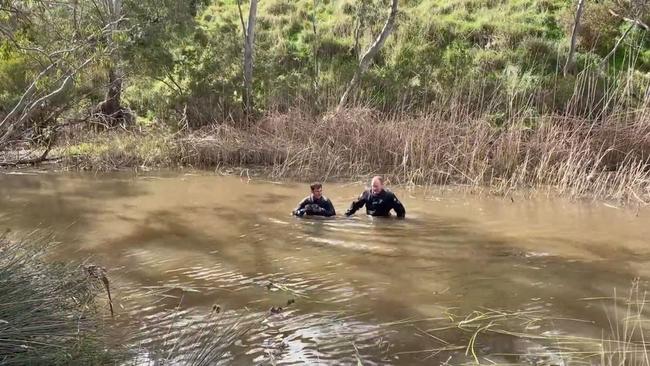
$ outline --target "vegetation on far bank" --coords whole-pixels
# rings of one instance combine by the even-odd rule
[[[649,116],[624,115],[611,116],[601,124],[593,124],[587,119],[553,115],[535,119],[533,128],[525,118],[516,116],[497,129],[484,116],[473,116],[470,111],[439,112],[407,117],[396,115],[387,117],[368,109],[357,109],[316,119],[298,111],[287,114],[276,114],[265,117],[254,127],[244,130],[228,124],[222,124],[200,130],[176,133],[160,130],[117,132],[67,140],[55,148],[51,156],[58,156],[60,166],[69,169],[105,171],[130,167],[149,169],[176,167],[211,169],[227,167],[253,167],[262,169],[273,177],[300,179],[344,179],[380,173],[390,177],[393,182],[408,185],[468,185],[474,187],[490,187],[492,192],[502,194],[520,188],[550,188],[569,197],[590,197],[644,205],[650,201],[650,172],[645,161],[650,153],[650,124],[644,122]]]
[[[359,59],[381,32],[389,13],[388,1],[378,0],[273,0],[261,2],[254,18],[244,19],[253,3],[230,0],[166,1],[40,1],[29,3],[5,0],[0,7],[4,38],[0,39],[0,136],[0,164],[31,163],[50,156],[67,168],[102,170],[136,166],[213,168],[223,166],[254,166],[266,168],[275,176],[325,179],[383,173],[404,184],[468,184],[502,192],[524,187],[551,187],[565,195],[594,197],[645,204],[650,202],[650,122],[648,118],[650,55],[648,44],[649,5],[625,0],[586,2],[575,37],[575,60],[568,59],[578,3],[567,0],[456,1],[438,0],[400,0],[395,27],[354,90],[346,109],[334,111],[340,97],[359,66]],[[250,109],[244,105],[244,50],[248,21],[255,21],[254,63]]]
[[[570,0],[520,0],[498,1],[470,0],[401,0],[394,29],[368,69],[352,99],[357,104],[384,111],[410,112],[442,108],[451,95],[465,95],[470,108],[481,109],[481,99],[494,104],[489,112],[514,112],[508,109],[524,101],[531,113],[564,112],[571,104],[576,85],[580,84],[578,75],[591,68],[592,101],[625,82],[630,103],[643,102],[650,69],[650,53],[646,26],[650,21],[649,6],[637,1],[619,0],[587,1],[577,34],[575,67],[564,76],[577,3]],[[76,75],[70,89],[31,119],[35,123],[49,116],[59,123],[86,116],[89,110],[106,100],[110,73],[120,74],[118,102],[135,112],[139,122],[198,127],[231,120],[242,123],[242,102],[244,33],[241,24],[247,14],[249,1],[243,1],[241,14],[236,0],[156,1],[110,0],[106,4],[120,4],[119,10],[95,5],[93,0],[52,2],[41,0],[34,3],[5,0],[0,12],[5,37],[0,40],[0,116],[6,116],[47,62],[47,51],[57,52],[72,44],[78,48],[54,67],[68,70],[93,57]],[[297,108],[315,114],[327,113],[335,106],[357,67],[359,58],[380,32],[390,8],[387,0],[271,0],[260,2],[255,25],[253,96],[256,116]],[[40,80],[40,88],[59,85],[55,76]],[[116,25],[108,34],[100,32],[108,21],[115,18]],[[630,82],[616,79],[621,72],[628,74]],[[88,44],[82,42],[83,35],[96,38]],[[60,114],[49,115],[59,106]]]

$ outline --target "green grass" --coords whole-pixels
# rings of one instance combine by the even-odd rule
[[[410,94],[431,95],[445,93],[461,85],[464,78],[499,79],[508,66],[528,71],[545,80],[555,73],[557,64],[562,62],[558,49],[565,49],[568,42],[566,20],[571,18],[570,0],[516,0],[508,1],[486,0],[424,0],[420,1],[402,1],[397,27],[376,59],[375,66],[366,76],[362,85],[363,99],[374,106],[395,107],[395,102]],[[310,104],[333,105],[355,69],[357,60],[353,47],[355,30],[358,24],[360,1],[269,0],[260,3],[256,36],[256,64],[255,81],[259,108],[288,108],[299,100]],[[198,18],[202,28],[209,32],[229,26],[231,37],[240,38],[241,32],[236,2],[220,1],[208,6]],[[380,31],[389,9],[379,0],[365,1],[365,26],[362,30],[360,44],[363,51]],[[530,46],[533,41],[545,45],[545,53],[531,52]],[[229,57],[229,63],[240,69],[240,50]],[[497,61],[485,65],[486,51]],[[314,63],[319,63],[319,75],[314,74]],[[314,35],[312,25],[314,17],[318,33]],[[236,84],[241,81],[231,79],[226,82]],[[427,103],[425,98],[414,103]],[[310,88],[315,82],[320,88]]]

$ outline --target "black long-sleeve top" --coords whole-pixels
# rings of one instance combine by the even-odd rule
[[[398,218],[404,218],[406,212],[404,206],[398,199],[395,194],[387,190],[383,190],[379,193],[375,194],[368,190],[362,193],[357,200],[354,201],[344,215],[350,216],[365,205],[367,214],[374,216],[391,216],[390,211],[393,210],[396,212]]]
[[[312,194],[301,201],[293,212],[294,215],[299,216],[307,215],[326,216],[326,217],[335,216],[336,214],[334,207],[331,201],[326,197],[322,195],[319,199],[315,199]]]

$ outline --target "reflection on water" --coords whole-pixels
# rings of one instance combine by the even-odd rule
[[[358,356],[367,364],[430,364],[471,362],[473,355],[446,345],[468,341],[473,336],[448,327],[452,317],[496,309],[556,319],[551,325],[516,318],[513,328],[527,321],[528,331],[598,337],[611,327],[600,303],[580,299],[612,296],[614,288],[624,293],[633,277],[649,278],[648,217],[596,204],[570,203],[559,200],[509,200],[468,196],[441,190],[431,197],[418,190],[395,189],[407,208],[407,220],[374,219],[359,215],[353,218],[297,219],[288,214],[297,202],[309,192],[306,184],[275,184],[202,174],[166,173],[151,177],[125,175],[44,174],[0,176],[0,228],[20,232],[40,228],[53,231],[61,244],[56,250],[57,257],[90,260],[107,267],[116,289],[117,322],[136,326],[139,335],[131,341],[140,346],[154,344],[165,349],[193,346],[180,341],[212,316],[222,330],[234,325],[252,328],[246,335],[225,343],[223,363],[356,364]],[[478,336],[475,352],[496,362],[565,364],[548,344],[507,334]],[[360,192],[362,186],[327,184],[324,191],[341,213]],[[269,316],[269,308],[281,306],[283,311]],[[566,319],[588,319],[588,323]]]

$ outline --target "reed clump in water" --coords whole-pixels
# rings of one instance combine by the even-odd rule
[[[235,342],[244,338],[251,329],[258,327],[270,314],[263,313],[238,315],[230,311],[224,313],[216,306],[207,318],[195,321],[179,320],[174,330],[180,334],[171,346],[155,344],[146,349],[134,347],[128,344],[128,337],[117,341],[110,341],[111,328],[101,320],[107,316],[108,309],[99,308],[98,298],[105,290],[99,281],[88,274],[88,268],[80,265],[58,263],[46,260],[47,247],[52,243],[35,233],[18,241],[0,238],[0,365],[100,365],[115,364],[138,365],[147,364],[154,365],[178,363],[196,365],[210,365],[225,363],[232,359],[231,348]],[[135,337],[138,331],[134,329],[121,329]]]
[[[95,302],[96,290],[80,267],[72,265],[58,264],[46,262],[43,258],[47,241],[41,238],[29,237],[17,243],[0,237],[0,363],[9,365],[40,364],[102,364],[110,360],[120,360],[120,353],[107,350],[102,339],[100,317],[96,311]]]

